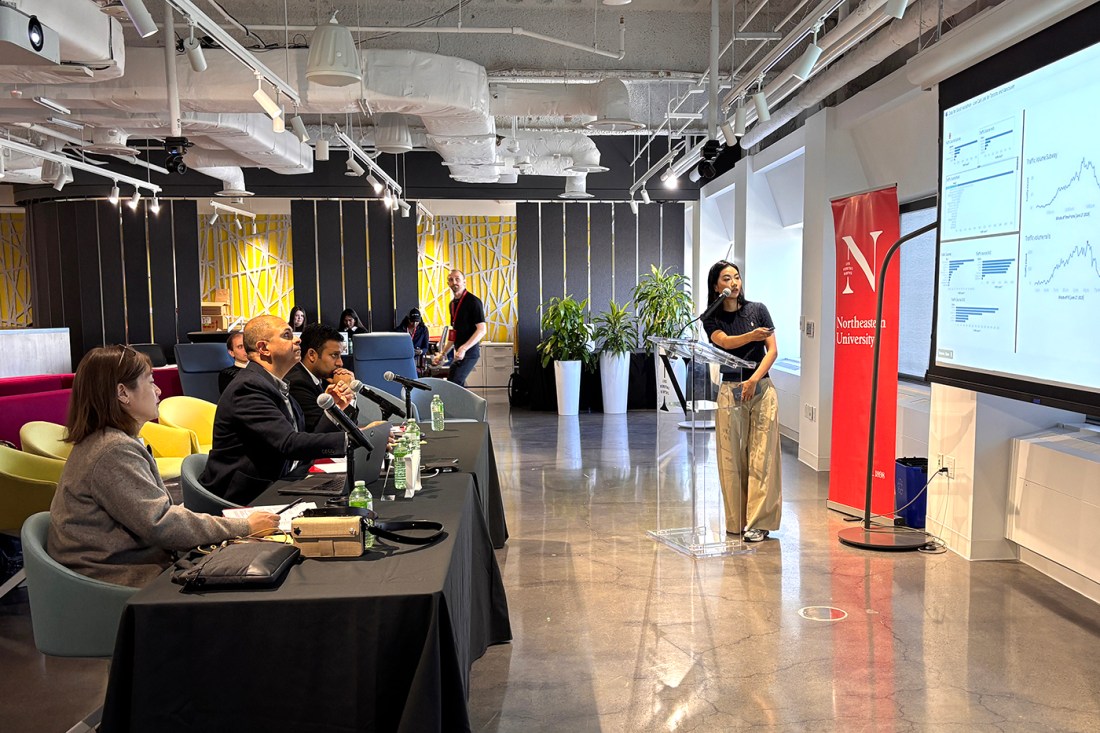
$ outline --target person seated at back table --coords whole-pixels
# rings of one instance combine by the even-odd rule
[[[286,375],[285,380],[289,386],[289,394],[298,404],[303,412],[305,428],[312,432],[330,430],[331,422],[315,401],[322,392],[340,389],[339,384],[347,385],[354,377],[351,371],[344,368],[341,356],[343,337],[337,330],[329,326],[317,323],[307,325],[301,334],[301,361],[294,365]],[[352,394],[352,401],[344,411],[354,422],[358,417],[358,410]]]
[[[396,330],[407,332],[412,340],[415,353],[418,357],[427,352],[429,345],[429,336],[428,329],[422,321],[422,316],[421,311],[417,308],[412,308]]]
[[[307,432],[301,408],[289,395],[289,388],[283,377],[299,360],[300,342],[293,334],[287,322],[275,316],[265,315],[250,319],[244,330],[244,343],[251,362],[230,384],[219,400],[215,415],[212,447],[200,483],[210,491],[234,503],[249,504],[273,482],[288,475],[302,463],[319,458],[346,455],[346,438],[337,426],[330,423],[325,432]],[[344,409],[351,401],[350,389],[344,385],[332,392],[337,408]]]
[[[174,562],[173,553],[242,536],[262,533],[278,527],[278,516],[267,512],[255,512],[247,519],[231,519],[196,513],[174,503],[160,476],[155,462],[137,437],[144,423],[157,418],[160,389],[154,384],[150,359],[125,345],[93,348],[81,361],[74,377],[67,422],[67,441],[74,444],[52,500],[46,550],[53,560],[92,579],[133,587],[144,586]]]
[[[354,309],[350,308],[346,308],[341,314],[340,319],[340,330],[350,335],[369,333],[368,331],[362,324],[361,320]]]
[[[234,330],[227,339],[226,345],[228,353],[233,360],[233,364],[219,372],[219,394],[223,392],[231,380],[247,365],[248,359],[243,343],[243,332]]]

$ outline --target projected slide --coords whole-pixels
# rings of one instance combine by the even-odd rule
[[[1100,46],[1091,47],[944,111],[941,186],[941,215],[936,324],[936,364],[1100,391],[1100,188],[1100,84],[1095,70],[1100,67]]]

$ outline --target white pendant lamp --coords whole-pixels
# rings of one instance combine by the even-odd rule
[[[339,87],[361,82],[362,77],[358,52],[351,31],[337,22],[335,12],[328,23],[319,25],[315,28],[310,44],[307,62],[306,77],[310,81],[321,85]]]

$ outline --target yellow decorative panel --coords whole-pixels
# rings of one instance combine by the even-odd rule
[[[242,218],[238,227],[236,217],[222,215],[211,225],[208,216],[201,216],[199,230],[201,287],[203,300],[213,300],[216,288],[229,290],[230,311],[234,319],[242,318],[246,320],[262,314],[272,314],[287,318],[293,303],[291,217],[287,215],[256,215],[254,234],[252,222]]]
[[[448,304],[453,298],[446,281],[451,269],[460,269],[466,276],[467,290],[483,300],[488,328],[487,341],[513,342],[516,322],[516,217],[476,217],[452,216],[435,218],[435,228],[426,220],[418,230],[419,299],[424,319],[434,333],[449,322]]]
[[[26,216],[22,213],[0,213],[0,327],[6,328],[30,327],[32,323],[31,268],[29,253],[26,246],[25,231]]]

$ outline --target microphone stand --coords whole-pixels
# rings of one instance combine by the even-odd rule
[[[411,399],[412,387],[408,385],[402,385],[404,393],[406,420],[413,418],[412,405]]]
[[[346,460],[346,495],[350,496],[350,494],[354,487],[355,475],[355,461],[354,457],[356,446],[349,436],[347,439]]]

